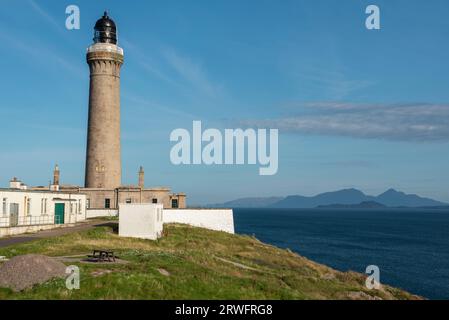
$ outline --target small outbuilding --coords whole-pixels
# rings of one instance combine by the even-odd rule
[[[163,226],[163,204],[129,204],[123,203],[119,205],[119,236],[155,240],[162,236]]]
[[[10,180],[10,188],[0,188],[0,237],[55,228],[64,225],[69,225],[84,221],[86,218],[86,197],[84,194],[45,189],[41,190],[37,189],[30,189],[16,178]]]

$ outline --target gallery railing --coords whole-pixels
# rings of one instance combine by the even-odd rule
[[[27,226],[48,225],[55,224],[60,224],[60,219],[63,217],[50,215],[46,216],[23,216],[19,217],[12,215],[8,216],[0,216],[0,228],[14,227]]]

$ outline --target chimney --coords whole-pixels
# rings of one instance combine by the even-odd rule
[[[53,185],[58,185],[59,187],[60,181],[60,172],[59,167],[56,163],[55,169],[54,167],[53,178]]]
[[[53,172],[53,183],[54,184],[50,185],[50,191],[59,191],[60,177],[60,172],[59,167],[56,163],[56,165]]]
[[[138,185],[140,188],[144,188],[144,170],[142,166],[140,166],[140,169],[138,175]]]

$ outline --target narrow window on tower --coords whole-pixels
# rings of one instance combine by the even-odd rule
[[[178,208],[178,199],[172,199],[172,208]]]
[[[105,200],[105,208],[108,209],[110,208],[110,200],[111,199],[107,198]]]

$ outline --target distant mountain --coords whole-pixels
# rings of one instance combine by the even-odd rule
[[[321,205],[316,208],[329,209],[347,209],[345,208],[354,209],[371,209],[386,208],[386,206],[377,202],[373,201],[365,201],[358,204],[347,204],[345,205],[341,204],[325,205]]]
[[[315,208],[321,206],[342,206],[353,205],[358,206],[364,203],[374,202],[387,207],[412,207],[441,208],[449,206],[449,204],[412,194],[406,194],[402,192],[391,189],[377,196],[373,196],[367,195],[356,189],[344,189],[338,191],[322,193],[317,195],[308,197],[299,195],[292,195],[284,198],[280,197],[269,197],[263,198],[259,197],[249,198],[243,198],[219,204],[209,205],[212,207],[249,208]]]
[[[376,197],[376,201],[390,207],[397,207],[401,206],[406,207],[425,207],[444,206],[448,204],[427,198],[424,198],[414,194],[406,194],[402,192],[390,189]]]
[[[209,205],[209,207],[220,208],[260,208],[267,207],[273,204],[278,202],[284,198],[281,197],[251,197],[247,198],[242,198],[234,200],[219,204],[215,204]]]
[[[314,208],[321,205],[344,204],[356,204],[360,203],[364,201],[374,201],[374,197],[367,196],[362,192],[356,189],[346,189],[338,191],[322,193],[315,196],[309,197],[302,196],[296,195],[289,196],[277,202],[270,205],[270,207],[277,208]]]

